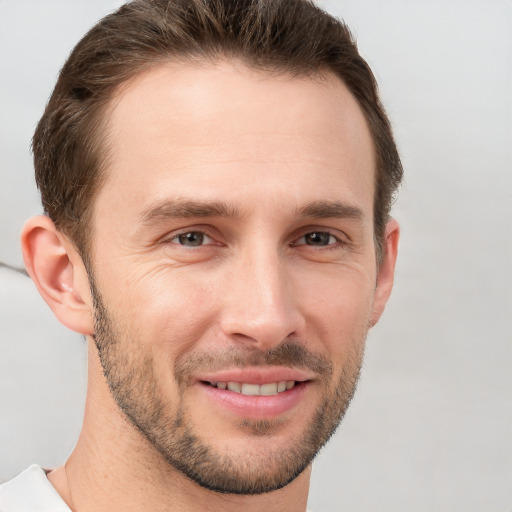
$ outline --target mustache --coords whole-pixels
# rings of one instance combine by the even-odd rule
[[[266,351],[262,351],[255,348],[240,346],[234,346],[204,353],[188,354],[176,360],[175,365],[175,378],[179,384],[187,383],[198,371],[220,371],[227,368],[241,368],[259,366],[281,366],[312,371],[324,379],[328,379],[332,376],[333,370],[332,364],[325,356],[312,352],[299,343],[292,341],[286,341]]]

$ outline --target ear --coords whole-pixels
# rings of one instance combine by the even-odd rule
[[[386,225],[385,236],[383,246],[383,256],[382,261],[377,271],[377,282],[374,297],[370,324],[373,326],[378,322],[383,312],[392,290],[394,279],[394,275],[399,239],[399,223],[394,219],[390,219]]]
[[[60,232],[56,228],[52,221],[46,216],[37,216],[28,220],[22,230],[21,241],[23,255],[26,268],[41,295],[61,323],[72,330],[86,335],[93,333],[93,310],[89,284],[86,270],[81,258],[73,244]]]

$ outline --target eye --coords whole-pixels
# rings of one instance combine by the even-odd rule
[[[189,232],[181,233],[170,239],[170,242],[176,244],[188,247],[198,247],[200,246],[214,243],[213,239],[203,232],[199,231],[191,231]]]
[[[327,246],[335,244],[340,241],[334,236],[330,232],[315,231],[306,234],[300,238],[295,243],[295,245],[307,245],[319,247]]]

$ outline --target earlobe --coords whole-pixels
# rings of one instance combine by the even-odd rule
[[[40,294],[62,324],[74,331],[84,334],[93,334],[92,307],[86,270],[80,257],[73,245],[63,234],[58,231],[52,221],[47,216],[38,216],[30,219],[25,225],[22,231],[21,242],[26,269],[34,282]]]
[[[394,219],[390,219],[386,226],[385,236],[383,246],[383,258],[377,272],[377,283],[374,297],[370,322],[371,326],[375,325],[381,317],[392,290],[394,279],[394,274],[398,248],[400,230],[398,222]]]

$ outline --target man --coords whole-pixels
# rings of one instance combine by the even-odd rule
[[[46,215],[28,220],[21,235],[26,267],[41,294],[62,324],[86,336],[89,356],[88,392],[83,428],[75,449],[64,466],[49,471],[33,466],[0,489],[0,509],[22,511],[240,510],[305,511],[313,458],[337,428],[355,390],[368,329],[378,321],[391,291],[399,230],[388,212],[403,172],[389,125],[378,98],[374,79],[343,24],[306,1],[139,0],[128,4],[98,23],[75,48],[64,67],[33,139],[34,162]]]

